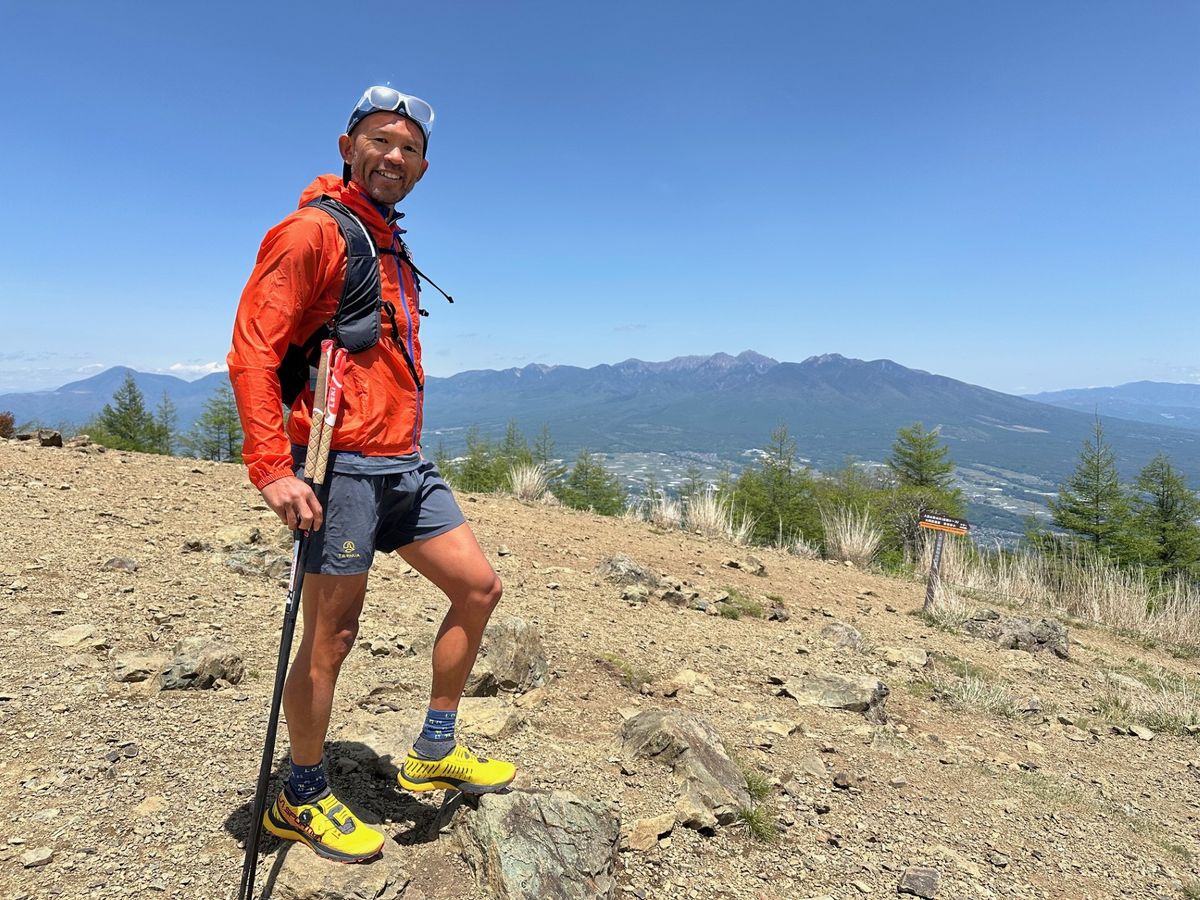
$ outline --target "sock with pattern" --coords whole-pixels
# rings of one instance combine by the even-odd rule
[[[437,710],[429,707],[421,734],[414,743],[414,748],[421,757],[432,760],[442,759],[455,748],[455,731],[457,710]]]
[[[309,766],[300,766],[291,760],[290,765],[291,769],[289,779],[285,789],[288,800],[294,804],[301,803],[307,803],[329,789],[325,770],[322,762]]]

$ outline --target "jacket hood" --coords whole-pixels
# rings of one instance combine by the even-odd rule
[[[299,199],[298,207],[302,207],[309,202],[321,196],[326,195],[342,203],[353,211],[371,231],[376,243],[381,246],[390,246],[393,240],[393,232],[391,227],[384,219],[375,205],[355,183],[346,185],[340,176],[331,174],[317,176],[302,192]]]

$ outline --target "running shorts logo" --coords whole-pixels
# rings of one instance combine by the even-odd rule
[[[356,559],[361,557],[357,550],[356,546],[353,541],[348,540],[343,543],[341,552],[337,556],[342,559]]]

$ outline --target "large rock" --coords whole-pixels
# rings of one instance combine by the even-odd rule
[[[741,809],[752,806],[745,777],[728,755],[717,731],[707,720],[689,713],[658,710],[646,710],[626,720],[623,725],[623,750],[627,755],[655,759],[671,768],[682,782],[683,792],[678,809],[680,821],[686,826],[708,831],[717,824],[725,825],[733,822]]]
[[[613,873],[619,852],[620,818],[605,806],[584,800],[566,792],[524,791],[481,796],[478,808],[460,820],[453,836],[478,883],[496,900],[608,900],[617,896],[617,884]]]
[[[814,673],[787,680],[780,691],[781,695],[793,697],[800,706],[817,706],[863,713],[873,721],[884,721],[886,717],[884,703],[890,691],[887,685],[873,676],[864,675],[850,676],[833,673]]]
[[[661,581],[658,575],[640,566],[627,556],[620,553],[600,562],[597,572],[607,580],[623,585],[642,584],[652,587],[658,587]]]
[[[277,549],[267,546],[236,545],[226,549],[222,558],[223,564],[235,573],[249,576],[266,577],[277,580],[286,580],[290,575],[291,557]]]
[[[210,689],[219,678],[233,684],[239,683],[244,675],[244,660],[237,650],[222,641],[203,636],[196,636],[183,639],[175,648],[175,656],[159,676],[161,690]]]
[[[525,713],[511,705],[508,700],[495,697],[465,697],[460,701],[457,724],[464,733],[495,739],[505,737],[519,729],[526,721]]]
[[[51,633],[47,640],[54,646],[66,649],[87,647],[94,649],[102,649],[107,646],[104,640],[96,636],[97,629],[95,625],[80,623]]]
[[[490,624],[484,634],[484,645],[487,664],[497,689],[512,692],[524,692],[544,685],[548,665],[537,627],[520,618],[508,617]]]
[[[839,649],[844,648],[858,650],[862,648],[863,640],[861,633],[851,625],[838,621],[824,626],[819,633],[820,640],[828,646]]]
[[[403,866],[403,854],[387,852],[368,864],[350,865],[335,865],[319,857],[302,845],[286,843],[278,853],[286,853],[270,895],[271,900],[403,900],[410,878]],[[270,857],[259,862],[259,885],[264,884],[271,867]]]
[[[962,625],[962,630],[969,634],[993,641],[1002,649],[1018,650],[1030,653],[1048,651],[1062,659],[1069,659],[1069,639],[1067,628],[1053,618],[1030,619],[1025,617],[1002,617],[993,610],[984,609],[976,613]]]

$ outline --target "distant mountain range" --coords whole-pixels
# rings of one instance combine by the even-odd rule
[[[1099,399],[1088,391],[1058,392],[1033,399],[1012,396],[883,360],[861,361],[830,353],[797,363],[782,362],[748,351],[741,354],[682,357],[664,362],[627,361],[590,368],[534,365],[500,371],[481,370],[428,380],[425,443],[430,453],[441,441],[451,453],[461,448],[468,428],[476,425],[484,435],[498,436],[513,419],[530,439],[548,424],[560,455],[570,458],[583,446],[617,459],[623,454],[666,454],[668,459],[705,461],[710,470],[744,466],[779,423],[786,423],[802,457],[821,470],[838,467],[850,456],[879,463],[887,456],[898,429],[918,421],[939,430],[959,468],[976,519],[1000,530],[1019,530],[1022,517],[1045,512],[1045,499],[1075,466],[1082,443],[1090,436]],[[1157,452],[1165,452],[1194,485],[1200,483],[1200,435],[1190,423],[1200,417],[1200,386],[1139,384],[1112,389],[1130,409],[1157,410],[1156,422],[1119,417],[1110,405],[1100,409],[1107,437],[1116,452],[1123,476],[1130,480]],[[101,409],[131,370],[118,367],[54,391],[0,395],[0,410],[12,410],[17,420],[80,424]],[[180,430],[186,430],[200,413],[204,401],[227,376],[222,372],[194,381],[134,372],[134,377],[152,408],[165,392],[177,406]]]
[[[1200,384],[1139,381],[1118,386],[1066,390],[1025,395],[1027,399],[1097,415],[1104,418],[1115,417],[1196,430],[1200,430]]]

